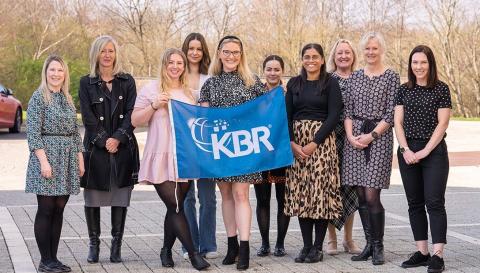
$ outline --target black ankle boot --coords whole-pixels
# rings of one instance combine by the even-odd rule
[[[293,260],[297,263],[304,263],[306,258],[310,251],[310,249],[313,247],[306,247],[304,246],[301,250],[297,257]]]
[[[250,254],[249,241],[240,241],[239,252],[239,257],[237,265],[237,270],[243,271],[249,268],[249,258]]]
[[[371,234],[371,230],[370,223],[368,208],[366,206],[362,206],[358,209],[361,220],[365,236],[366,242],[366,244],[363,250],[360,254],[352,256],[351,259],[353,261],[367,261],[370,256],[372,256]]]
[[[372,246],[372,265],[380,265],[384,264],[384,247],[383,242],[385,222],[385,215],[384,211],[376,213],[370,213],[369,217],[370,217],[371,228]]]
[[[168,248],[164,247],[161,249],[160,256],[161,262],[163,267],[174,267],[174,262],[172,256],[172,250]]]
[[[202,256],[202,255],[196,252],[192,255],[189,255],[190,260],[193,267],[198,270],[200,271],[210,267],[210,265]]]
[[[89,251],[87,259],[88,263],[97,263],[99,259],[99,250],[100,240],[99,238],[101,230],[100,229],[100,207],[84,207],[85,215],[86,220],[87,224],[89,239]]]
[[[113,263],[118,263],[122,262],[121,253],[121,248],[124,229],[127,211],[127,207],[111,207],[111,215],[112,231],[111,229],[112,239],[111,244],[110,261]]]
[[[236,236],[228,237],[228,247],[226,257],[223,259],[222,264],[225,265],[229,265],[234,264],[238,255],[239,251],[239,246],[237,236],[235,235]]]

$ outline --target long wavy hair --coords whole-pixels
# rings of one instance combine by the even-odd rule
[[[185,39],[182,46],[182,50],[185,55],[188,55],[189,45],[190,42],[196,40],[200,42],[202,49],[202,58],[200,62],[199,69],[199,73],[202,74],[207,75],[209,67],[211,60],[208,48],[208,46],[205,39],[203,35],[199,33],[190,33]],[[189,68],[189,64],[188,63],[188,69],[191,69]]]
[[[42,95],[44,100],[47,104],[51,104],[51,93],[48,86],[47,73],[48,68],[50,64],[54,61],[60,63],[64,71],[64,80],[60,91],[66,98],[69,105],[74,109],[75,108],[72,97],[69,92],[70,79],[68,66],[61,56],[55,55],[49,55],[46,59],[43,65],[41,76],[41,83],[38,89],[41,90]]]
[[[210,74],[215,76],[221,74],[223,70],[223,65],[220,59],[220,54],[222,54],[222,50],[223,46],[227,43],[235,43],[239,45],[241,52],[240,60],[239,64],[237,68],[237,72],[240,77],[243,81],[246,87],[249,88],[255,84],[255,78],[253,74],[248,66],[247,61],[247,56],[245,50],[241,41],[237,36],[229,35],[224,37],[220,40],[218,45],[216,49],[215,56],[209,70]]]
[[[172,79],[168,76],[167,69],[171,56],[175,54],[179,55],[183,59],[184,65],[184,70],[180,76],[179,80],[181,87],[187,95],[193,99],[193,95],[190,88],[188,87],[187,74],[187,59],[185,55],[181,50],[174,48],[169,48],[163,54],[159,71],[160,71],[159,78],[159,93],[165,93],[169,94],[172,84]]]

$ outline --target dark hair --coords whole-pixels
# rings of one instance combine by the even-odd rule
[[[198,40],[201,44],[203,56],[202,57],[199,68],[199,73],[202,74],[207,75],[208,73],[209,66],[211,61],[209,52],[207,44],[205,39],[203,35],[199,33],[190,33],[185,39],[182,46],[182,50],[185,55],[188,56],[189,43],[194,40]],[[187,60],[188,62],[188,57]]]
[[[263,70],[265,70],[266,64],[270,61],[274,60],[279,62],[283,72],[284,70],[284,62],[282,58],[280,56],[276,55],[268,55],[270,56],[266,57],[263,63]]]
[[[327,73],[326,68],[325,58],[323,49],[320,44],[316,43],[309,43],[304,46],[301,51],[302,59],[305,53],[309,49],[313,49],[317,51],[324,60],[324,63],[321,65],[320,70],[319,81],[316,87],[318,91],[315,94],[320,95],[324,89],[325,90],[327,83],[330,78],[329,73]],[[292,87],[294,90],[294,94],[298,94],[303,87],[307,80],[307,72],[303,65],[300,72],[300,75],[291,79],[292,83]]]
[[[408,79],[407,86],[409,89],[413,88],[416,83],[416,77],[413,71],[411,66],[413,55],[416,53],[424,53],[426,56],[428,61],[429,67],[427,82],[426,88],[433,88],[437,84],[438,80],[438,76],[436,63],[434,55],[432,50],[428,46],[424,45],[417,45],[411,52],[409,57],[408,66]]]

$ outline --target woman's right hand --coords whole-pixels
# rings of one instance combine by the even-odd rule
[[[308,157],[308,155],[303,152],[302,149],[303,147],[299,145],[292,141],[291,142],[291,147],[293,151],[294,155],[297,160],[302,160]]]
[[[353,136],[347,136],[347,138],[350,144],[356,149],[360,149],[360,150],[365,148],[369,145],[366,145],[360,142],[359,140],[359,136],[355,136],[351,135]]]
[[[155,109],[159,109],[160,107],[164,107],[167,105],[170,98],[170,96],[166,93],[160,93],[157,97],[152,103],[152,104]]]
[[[405,161],[408,165],[418,163],[419,160],[416,157],[414,152],[410,150],[408,150],[403,153],[403,157]]]
[[[46,162],[41,162],[41,174],[43,178],[49,179],[53,177],[52,169],[51,166],[48,161]]]

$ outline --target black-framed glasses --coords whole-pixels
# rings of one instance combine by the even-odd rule
[[[234,51],[226,50],[222,50],[222,54],[226,57],[228,57],[232,55],[235,57],[239,57],[242,53],[241,51]]]

